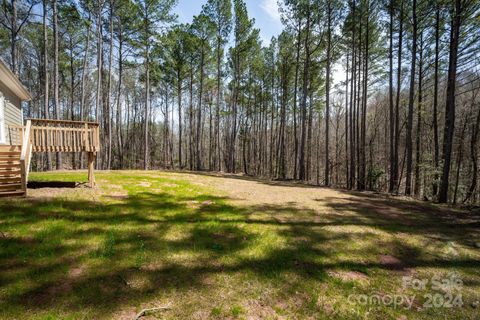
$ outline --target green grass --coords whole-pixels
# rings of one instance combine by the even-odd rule
[[[253,315],[263,319],[395,319],[405,315],[408,319],[474,319],[480,311],[471,304],[480,299],[480,255],[477,246],[479,231],[478,217],[417,203],[388,200],[368,195],[347,202],[336,199],[321,199],[325,212],[308,209],[293,205],[234,205],[226,195],[214,189],[187,181],[181,174],[132,172],[97,173],[98,189],[40,190],[31,193],[36,197],[0,202],[0,319],[129,319],[142,308],[169,305],[172,309],[152,314],[160,319],[245,319]],[[422,308],[432,289],[402,289],[402,277],[408,274],[420,279],[430,279],[435,275],[443,278],[455,271],[463,281],[461,292],[464,306],[455,308]],[[348,296],[361,294],[385,296],[391,294],[415,295],[414,307],[410,310],[400,306],[348,303]],[[34,181],[85,181],[85,173],[66,173],[31,174]],[[403,261],[398,271],[380,261],[379,256],[389,254]],[[388,208],[393,208],[402,214],[391,214]]]

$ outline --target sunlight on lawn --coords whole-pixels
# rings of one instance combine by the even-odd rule
[[[418,319],[444,317],[462,319],[473,318],[477,311],[472,305],[479,297],[479,254],[474,242],[478,237],[478,221],[463,216],[457,217],[435,208],[394,201],[367,195],[344,202],[334,198],[321,200],[329,210],[328,214],[294,205],[232,204],[228,195],[213,188],[197,184],[179,174],[155,172],[114,172],[97,174],[98,190],[85,188],[33,190],[30,198],[0,202],[1,243],[0,260],[0,318],[43,319],[130,319],[143,307],[170,305],[172,310],[163,311],[158,317],[172,319],[210,318],[214,319],[258,317],[267,319],[286,318],[398,318],[402,316]],[[429,278],[434,275],[445,276],[454,270],[463,280],[462,298],[465,304],[462,308],[423,308],[428,291],[402,287],[402,277]],[[372,294],[416,294],[413,307],[353,304],[348,302],[349,295]],[[61,173],[32,174],[31,179],[38,181],[85,181],[85,173]],[[194,178],[199,181],[206,178],[199,175]]]

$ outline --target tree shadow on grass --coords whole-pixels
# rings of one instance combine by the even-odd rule
[[[287,187],[293,187],[315,189],[325,188],[316,184],[309,184],[303,181],[295,180],[270,180],[263,178],[256,177],[242,174],[234,174],[221,172],[221,173],[216,172],[202,171],[187,171],[183,170],[182,171],[172,170],[168,171],[178,174],[189,174],[193,175],[232,179],[250,182],[254,182],[270,186]]]
[[[406,201],[391,199],[384,196],[375,196],[371,195],[363,196],[363,194],[347,192],[348,194],[355,195],[346,202],[345,199],[338,197],[329,197],[325,199],[317,200],[327,203],[327,205],[336,215],[344,217],[344,221],[357,225],[363,223],[390,232],[403,232],[409,234],[421,235],[434,239],[446,241],[457,241],[462,244],[472,246],[480,239],[480,217],[477,213],[450,209],[422,203],[414,201]]]
[[[0,309],[18,308],[22,310],[49,310],[61,306],[71,310],[94,309],[98,316],[107,315],[126,305],[132,306],[175,290],[205,290],[205,278],[221,274],[232,275],[246,272],[266,281],[292,273],[305,280],[325,281],[329,270],[340,269],[361,271],[368,274],[372,270],[387,270],[391,267],[377,260],[335,259],[337,252],[349,253],[348,243],[357,239],[358,235],[347,230],[329,230],[325,227],[353,226],[377,229],[391,233],[400,232],[413,235],[437,236],[441,239],[454,239],[464,245],[470,245],[472,238],[479,233],[478,217],[456,216],[424,207],[375,197],[352,198],[348,200],[334,198],[322,199],[333,212],[327,215],[319,215],[314,211],[293,206],[271,205],[235,206],[228,204],[228,198],[207,195],[177,196],[169,193],[140,192],[111,202],[59,199],[29,199],[0,203],[0,220],[2,228],[0,259],[2,270],[0,277]],[[421,250],[402,243],[388,243],[399,259],[409,267],[431,267],[473,270],[479,266],[479,261],[471,259],[423,259]],[[252,255],[244,254],[265,245],[261,232],[270,232],[283,241]],[[379,245],[375,236],[371,234],[371,248]]]

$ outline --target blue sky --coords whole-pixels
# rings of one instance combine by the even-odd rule
[[[255,18],[255,27],[260,29],[260,36],[266,46],[269,43],[272,36],[277,36],[282,30],[282,25],[280,19],[280,15],[278,11],[277,0],[245,0],[250,18]],[[187,23],[191,22],[194,15],[198,15],[200,13],[202,5],[208,1],[206,0],[179,0],[178,4],[174,10],[174,11],[178,16],[178,21],[182,23]]]

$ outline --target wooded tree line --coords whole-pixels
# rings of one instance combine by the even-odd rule
[[[173,13],[175,0],[4,0],[2,4],[0,42],[3,58],[28,86],[34,97],[25,110],[26,117],[98,121],[101,125],[102,148],[96,166],[101,169],[180,169],[230,172],[275,179],[293,179],[321,185],[399,193],[442,202],[478,203],[479,199],[478,176],[478,139],[480,127],[480,3],[471,0],[279,0],[284,31],[268,43],[263,42],[243,0],[208,0],[190,24],[178,24]],[[82,155],[43,154],[34,159],[33,166],[37,170],[84,167]]]

